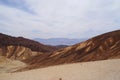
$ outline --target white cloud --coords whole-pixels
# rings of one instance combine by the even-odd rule
[[[120,29],[120,6],[119,7],[120,1],[118,0],[74,0],[25,0],[26,2],[29,6],[31,10],[35,11],[36,14],[31,14],[21,10],[15,8],[2,5],[0,5],[0,18],[4,18],[2,19],[0,19],[0,31],[6,33],[11,34],[15,36],[21,35],[22,36],[30,38],[34,38],[39,37],[43,38],[58,37],[78,38],[86,37],[90,37],[109,31],[113,30]]]

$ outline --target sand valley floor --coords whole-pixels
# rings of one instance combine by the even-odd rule
[[[91,62],[77,63],[64,65],[56,66],[45,68],[31,70],[22,72],[10,73],[1,73],[0,76],[0,80],[62,80],[60,79],[65,80],[120,80],[120,59],[115,59],[111,60],[97,61]]]

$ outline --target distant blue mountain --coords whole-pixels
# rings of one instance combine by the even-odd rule
[[[75,39],[61,38],[51,38],[47,39],[35,38],[34,40],[47,45],[55,45],[53,46],[60,45],[73,45],[81,42],[86,40],[88,39]]]

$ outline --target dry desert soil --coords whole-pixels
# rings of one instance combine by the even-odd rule
[[[22,72],[8,73],[1,73],[0,76],[0,80],[120,80],[120,59],[113,59],[111,60],[96,61],[90,62],[76,63],[64,65],[53,66],[45,68],[31,70]]]

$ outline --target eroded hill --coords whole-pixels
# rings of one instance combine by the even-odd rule
[[[55,48],[51,46],[47,46],[37,42],[27,39],[19,37],[18,38],[5,35],[1,34],[0,39],[0,56],[4,56],[7,58],[14,60],[19,60],[27,64],[27,67],[18,70],[16,71],[21,71],[38,68],[50,66],[64,64],[72,63],[83,62],[91,61],[104,60],[109,59],[120,58],[120,30],[116,30],[118,31],[109,32],[92,38],[88,40],[78,44],[76,44],[72,46],[66,47],[55,51],[54,52]]]
[[[118,31],[109,32],[98,36],[90,39],[84,42],[71,46],[64,48],[60,50],[54,52],[50,54],[45,54],[38,56],[37,56],[24,60],[24,62],[29,64],[31,66],[29,66],[24,69],[32,69],[37,68],[50,66],[55,65],[71,63],[81,62],[92,61],[103,60],[116,58],[120,58],[120,30],[116,30]]]
[[[14,37],[10,36],[0,33],[0,56],[4,56],[11,59],[24,60],[29,58],[33,56],[39,55],[43,53],[49,53],[55,50],[56,50],[56,48],[51,46],[44,45],[38,42],[28,39],[21,37]]]

